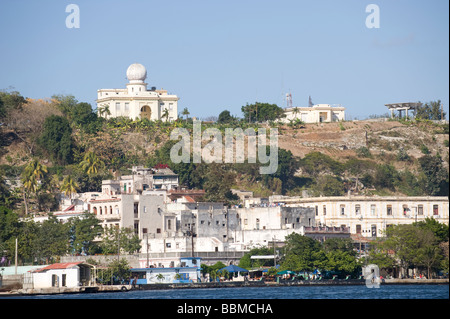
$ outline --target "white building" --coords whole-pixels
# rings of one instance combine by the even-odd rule
[[[125,117],[133,119],[140,119],[173,121],[177,119],[178,115],[178,109],[177,104],[179,99],[176,95],[168,94],[167,90],[162,89],[158,90],[153,86],[149,91],[147,88],[147,83],[144,82],[147,77],[147,72],[145,67],[137,62],[128,67],[126,74],[129,81],[125,89],[99,89],[97,92],[97,105],[98,115],[106,118],[117,117]]]
[[[310,107],[290,107],[285,109],[285,113],[286,117],[279,120],[288,124],[291,121],[300,120],[305,123],[313,123],[332,122],[341,121],[345,120],[345,108],[340,106],[333,106],[329,104],[317,104]]]
[[[441,223],[449,225],[449,212],[448,197],[442,196],[406,196],[402,197],[398,196],[351,196],[304,198],[296,197],[280,197],[278,198],[274,196],[271,200],[274,202],[282,202],[290,206],[310,207],[315,209],[315,221],[317,225],[335,226],[339,227],[342,226],[349,227],[351,234],[356,234],[366,237],[383,237],[385,231],[390,225],[411,224],[419,221],[423,221],[427,218],[432,218]]]
[[[175,229],[175,216],[165,213],[165,209],[164,196],[158,195],[135,195],[122,194],[111,196],[100,196],[97,198],[89,201],[89,212],[94,214],[100,221],[100,225],[104,228],[112,227],[121,228],[132,228],[141,240],[149,233],[153,234],[157,237],[163,236],[164,232],[170,231],[171,228]]]
[[[54,288],[61,287],[74,288],[82,286],[88,286],[94,283],[91,271],[92,266],[85,264],[82,262],[70,262],[68,263],[56,263],[32,271],[26,276],[31,276],[33,280],[26,280],[27,283],[33,287],[27,286],[27,288],[37,289],[40,288]]]

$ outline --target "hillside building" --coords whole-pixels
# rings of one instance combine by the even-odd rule
[[[129,66],[126,72],[127,79],[129,80],[125,89],[99,89],[97,92],[97,109],[98,115],[106,118],[121,117],[126,117],[134,120],[139,119],[174,121],[178,118],[178,97],[172,94],[168,94],[167,90],[162,89],[158,90],[154,86],[149,90],[145,81],[147,77],[147,70],[142,64],[134,63]]]
[[[287,116],[279,120],[285,123],[289,123],[291,121],[300,120],[304,123],[321,123],[330,122],[345,121],[345,108],[341,106],[333,106],[329,104],[318,104],[307,107],[289,107],[285,109],[285,113],[283,113]]]

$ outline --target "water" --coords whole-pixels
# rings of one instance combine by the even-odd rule
[[[132,299],[136,300],[141,299],[207,299],[211,300],[218,299],[303,299],[403,299],[449,299],[449,285],[381,285],[380,288],[368,288],[364,285],[357,285],[355,286],[307,286],[261,287],[221,288],[191,289],[145,290],[135,291],[85,294],[48,295],[26,296],[6,297],[4,298],[27,299]]]

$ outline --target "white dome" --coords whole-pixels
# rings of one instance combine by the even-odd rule
[[[147,75],[146,69],[143,65],[138,63],[134,63],[129,66],[126,73],[127,77],[130,82],[142,82],[146,79]]]

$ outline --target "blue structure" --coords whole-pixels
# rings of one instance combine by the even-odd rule
[[[175,267],[167,268],[163,267],[153,268],[135,268],[131,269],[131,277],[130,284],[135,284],[140,285],[145,284],[168,283],[184,283],[199,282],[201,277],[201,269],[200,264],[201,258],[187,257],[185,258],[180,258],[181,267]]]

